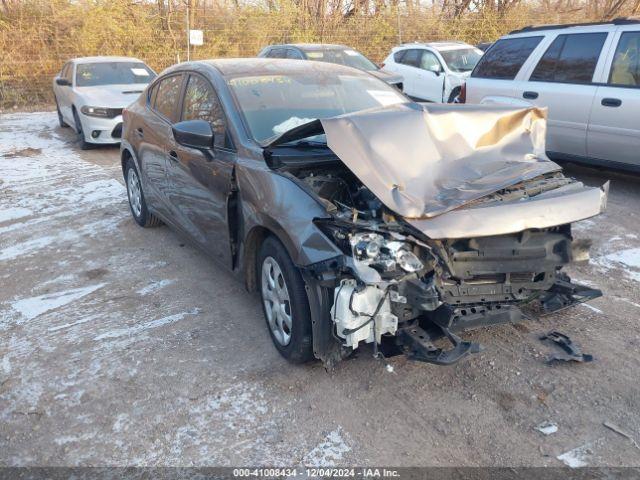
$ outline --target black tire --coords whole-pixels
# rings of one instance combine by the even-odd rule
[[[58,104],[57,99],[55,99],[56,105],[57,114],[59,122],[59,126],[62,128],[68,128],[69,126],[64,120],[62,115]]]
[[[125,170],[125,181],[130,210],[134,219],[138,225],[145,228],[156,227],[162,224],[161,220],[149,211],[143,193],[139,175],[133,161],[130,159],[126,161]],[[135,195],[132,191],[130,181],[136,183],[137,183],[139,191],[139,207],[135,199],[134,201]]]
[[[456,98],[460,93],[461,92],[461,88],[459,87],[455,87],[451,92],[448,101],[448,103],[454,103],[454,102]]]
[[[73,113],[76,130],[78,137],[81,150],[87,150],[91,148],[91,144],[85,140],[85,138],[80,119],[75,108],[73,108]]]
[[[314,359],[313,350],[311,315],[304,282],[300,273],[291,260],[285,248],[277,238],[270,236],[265,239],[260,248],[257,258],[257,265],[258,283],[262,302],[263,312],[269,333],[276,348],[282,356],[292,363],[299,364],[305,363]],[[282,278],[288,294],[291,323],[289,342],[285,345],[278,338],[272,329],[267,312],[267,304],[272,304],[271,300],[265,297],[263,285],[263,268],[270,268],[264,264],[269,259],[275,260],[280,269]]]

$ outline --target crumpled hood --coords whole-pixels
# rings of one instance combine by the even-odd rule
[[[85,102],[93,106],[115,108],[122,108],[126,107],[135,101],[146,87],[146,84],[122,84],[118,85],[109,85],[90,87],[76,87],[77,92],[81,95]]]
[[[501,107],[480,105],[431,105],[406,103],[320,120],[327,139],[327,145],[364,184],[391,210],[409,219],[423,219],[437,216],[502,189],[547,173],[561,170],[560,166],[548,159],[545,153],[546,109]]]

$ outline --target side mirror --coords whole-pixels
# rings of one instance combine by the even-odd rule
[[[442,69],[440,65],[438,64],[433,64],[429,66],[427,70],[439,76],[442,71]]]
[[[61,77],[57,77],[55,81],[57,85],[62,86],[71,86],[71,83],[66,79]]]
[[[177,143],[184,146],[199,149],[205,149],[212,148],[214,144],[214,134],[210,124],[204,120],[188,120],[177,123],[172,126],[172,132]]]

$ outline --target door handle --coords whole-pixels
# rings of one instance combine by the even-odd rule
[[[137,135],[141,138],[143,138],[144,134],[143,133],[143,129],[139,127],[136,130]]]
[[[621,106],[622,102],[620,99],[612,98],[604,98],[600,101],[602,106],[611,107],[617,107]]]
[[[522,96],[526,99],[537,99],[539,95],[538,92],[530,91],[525,91]]]
[[[176,152],[172,150],[168,153],[168,156],[169,160],[176,162],[178,161],[178,157],[177,152]]]

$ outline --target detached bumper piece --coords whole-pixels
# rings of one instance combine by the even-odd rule
[[[567,275],[562,275],[557,277],[551,288],[542,295],[539,299],[543,308],[546,313],[552,313],[560,311],[577,304],[583,303],[602,296],[602,291],[600,290],[578,284],[572,283]]]
[[[556,331],[552,331],[542,336],[541,335],[540,340],[548,340],[553,342],[566,353],[555,353],[548,358],[547,363],[552,363],[555,361],[564,361],[587,362],[593,361],[593,355],[582,353],[578,346],[565,334]]]
[[[417,323],[398,329],[397,334],[397,341],[401,349],[409,359],[439,365],[451,365],[471,354],[482,352],[483,348],[479,343],[474,342],[464,341],[444,327],[434,325],[426,330],[420,327]],[[446,338],[451,344],[453,348],[446,350],[437,346],[433,343],[442,338]]]

